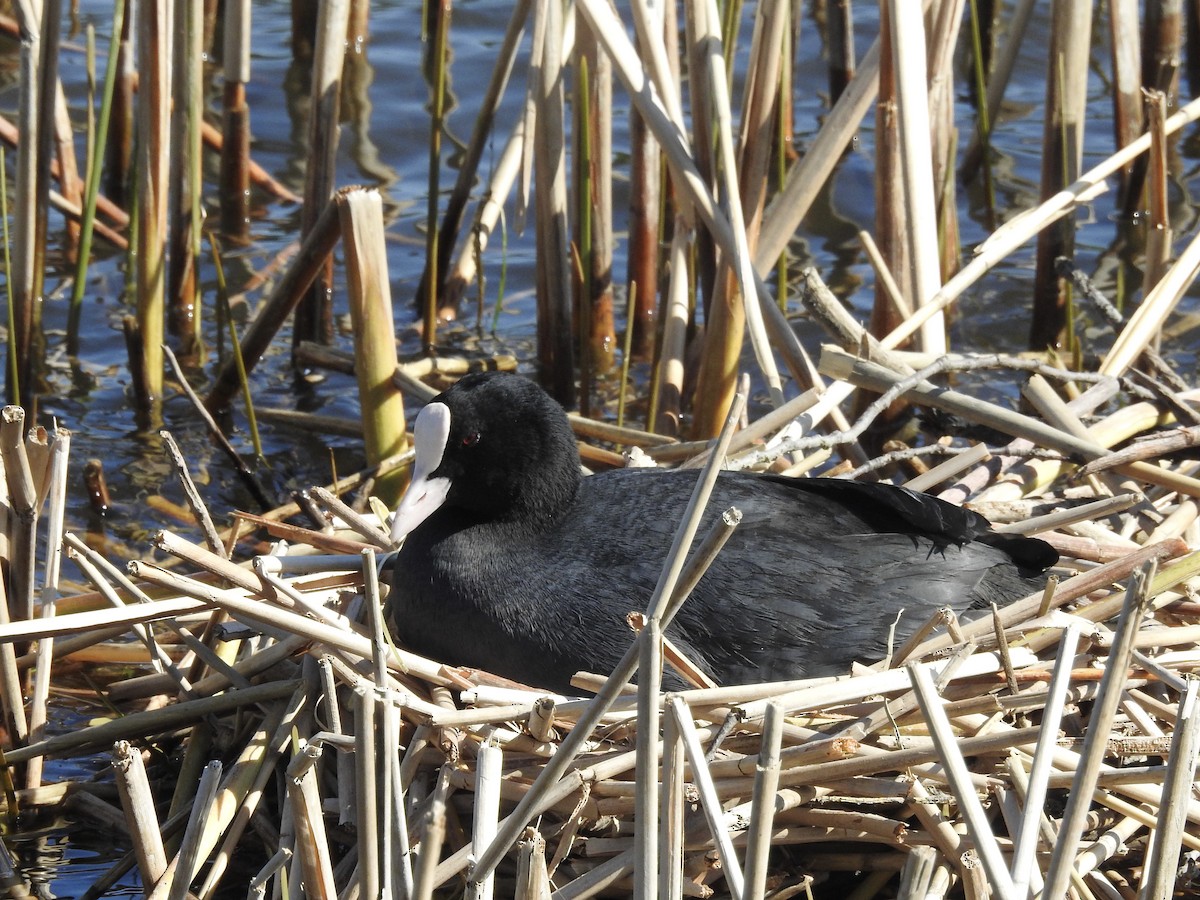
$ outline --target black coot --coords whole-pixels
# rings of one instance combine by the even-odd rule
[[[577,448],[564,411],[534,383],[516,375],[488,373],[468,376],[424,407],[416,421],[414,478],[393,519],[393,537],[406,539],[398,555],[389,605],[402,642],[415,651],[448,663],[481,668],[530,685],[568,692],[575,671],[611,672],[631,642],[626,614],[645,609],[697,477],[696,473],[633,468],[582,478]],[[985,518],[945,502],[892,486],[825,479],[722,473],[706,512],[708,523],[731,505],[743,511],[743,521],[667,631],[669,637],[720,684],[844,673],[852,659],[881,657],[890,626],[901,607],[910,632],[939,606],[963,607],[1024,596],[1044,583],[1040,575],[1058,556],[1044,541],[993,534]]]

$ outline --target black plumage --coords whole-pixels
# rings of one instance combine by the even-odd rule
[[[531,685],[569,692],[569,680],[576,671],[610,672],[632,640],[625,616],[645,609],[695,483],[696,473],[629,469],[582,478],[573,434],[561,408],[533,383],[518,376],[492,373],[466,377],[423,409],[416,426],[418,458],[413,482],[394,519],[393,535],[407,537],[397,557],[389,606],[401,641],[413,650],[453,664],[479,667]],[[720,684],[843,673],[853,659],[880,657],[897,611],[905,609],[899,633],[913,630],[938,606],[965,607],[1024,596],[1044,583],[1041,572],[1058,558],[1043,541],[996,534],[983,516],[895,486],[722,472],[717,481],[702,529],[730,505],[742,510],[742,522],[666,633]]]

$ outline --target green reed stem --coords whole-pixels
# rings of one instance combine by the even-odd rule
[[[252,444],[257,459],[263,459],[263,450],[247,373],[241,350],[241,345],[235,322],[231,313],[227,286],[219,243],[212,231],[206,232],[212,252],[216,276],[216,296],[219,313],[228,324],[234,360],[245,406]]]
[[[996,213],[995,187],[992,174],[992,153],[990,141],[992,128],[991,119],[991,111],[988,107],[986,75],[983,66],[982,31],[978,10],[978,0],[970,0],[970,18],[973,60],[973,72],[976,94],[979,99],[977,121],[980,144],[985,193],[990,214],[994,220]]]
[[[88,267],[89,266],[102,167],[100,163],[104,156],[112,109],[118,66],[118,60],[125,8],[125,0],[115,0],[99,117],[94,130],[90,130],[87,160],[87,179],[81,225],[79,250],[69,313],[68,332],[68,351],[78,353],[78,335]],[[134,240],[131,221],[130,240]],[[94,104],[89,100],[89,112]],[[89,77],[89,86],[94,82]]]
[[[742,0],[729,0],[725,5],[723,19],[721,23],[721,33],[724,37],[723,55],[725,59],[727,81],[730,91],[733,84],[734,62],[740,25],[742,9]]]

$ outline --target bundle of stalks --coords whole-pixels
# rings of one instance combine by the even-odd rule
[[[947,611],[884,660],[837,677],[651,693],[660,658],[689,678],[690,666],[664,641],[654,609],[615,676],[580,673],[575,683],[590,699],[556,696],[394,647],[381,614],[389,542],[381,515],[354,513],[331,492],[314,491],[330,525],[319,532],[292,526],[268,554],[233,562],[213,533],[206,548],[164,531],[154,538],[164,564],[137,561],[121,572],[71,533],[61,541],[97,593],[43,605],[43,617],[0,623],[0,663],[10,686],[37,660],[36,691],[48,689],[50,661],[130,631],[146,646],[146,673],[105,683],[99,694],[122,715],[62,734],[18,729],[6,756],[6,810],[56,804],[127,831],[132,849],[110,878],[137,867],[149,897],[237,891],[249,857],[261,864],[250,893],[302,884],[304,894],[423,897],[462,892],[479,897],[693,896],[786,897],[853,887],[857,896],[1171,896],[1185,855],[1200,851],[1200,808],[1192,794],[1200,735],[1195,672],[1200,666],[1200,606],[1191,598],[1199,568],[1196,462],[1174,456],[1196,439],[1191,397],[1125,377],[1126,363],[1094,376],[1023,359],[943,356],[934,364],[875,345],[838,316],[815,273],[808,273],[808,304],[842,345],[865,349],[863,357],[827,347],[820,368],[834,380],[825,394],[849,395],[858,386],[883,394],[847,432],[798,437],[796,423],[816,422],[828,396],[805,395],[696,454],[736,467],[804,466],[805,453],[851,442],[897,396],[992,430],[990,445],[946,437],[948,460],[907,482],[986,512],[1002,530],[1041,535],[1063,554],[1047,591],[962,621]],[[1035,412],[1023,415],[933,383],[940,370],[986,366],[1032,373],[1025,391]],[[94,782],[43,786],[33,773],[46,758],[112,753],[118,798]],[[10,427],[2,450],[10,485],[27,473],[32,508],[57,482],[55,454],[15,440]],[[644,436],[576,419],[578,431],[630,446]],[[24,719],[20,693],[2,692],[6,719]],[[870,467],[912,465],[912,453],[892,453]],[[662,442],[650,452],[665,457],[688,446]],[[641,660],[643,693],[627,682]],[[27,551],[12,561],[31,568],[38,554]]]

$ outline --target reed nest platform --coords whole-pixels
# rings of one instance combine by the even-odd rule
[[[967,621],[944,615],[883,661],[867,660],[843,676],[785,683],[706,687],[658,697],[586,672],[576,680],[585,699],[552,696],[398,650],[379,614],[389,544],[378,510],[353,511],[328,490],[313,491],[329,527],[313,531],[266,518],[238,517],[261,551],[233,559],[210,522],[207,545],[160,532],[151,556],[118,566],[61,525],[67,434],[21,436],[21,410],[5,409],[4,459],[12,496],[48,513],[22,519],[26,544],[10,548],[12,567],[25,566],[38,612],[0,624],[3,701],[12,739],[4,755],[6,815],[52,806],[128,836],[132,848],[113,880],[137,868],[149,896],[478,897],[696,896],[701,897],[1168,897],[1190,891],[1200,832],[1194,772],[1200,737],[1195,671],[1200,665],[1196,464],[1188,452],[1200,433],[1190,394],[1149,381],[1062,372],[1040,362],[958,357],[914,371],[828,347],[820,365],[831,377],[937,408],[1008,435],[1007,445],[946,438],[947,460],[914,475],[904,451],[892,454],[890,478],[972,505],[1004,529],[1043,536],[1063,555],[1047,590]],[[1023,378],[1035,413],[1017,413],[929,382],[944,368],[986,363]],[[801,461],[844,439],[759,428],[762,419],[737,433],[719,459],[729,466],[764,466],[788,452]],[[51,683],[103,701],[104,719],[63,733],[47,732],[44,702]],[[42,783],[48,758],[109,755],[113,769],[94,781]],[[72,590],[58,576],[66,556],[92,585]],[[630,634],[631,655],[657,650],[648,630]],[[697,450],[665,442],[647,450],[663,459]],[[10,876],[7,894],[21,897],[22,882]]]

